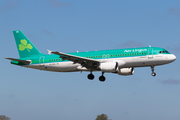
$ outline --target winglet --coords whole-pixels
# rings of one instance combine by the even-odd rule
[[[47,49],[49,55],[50,54],[53,52]]]

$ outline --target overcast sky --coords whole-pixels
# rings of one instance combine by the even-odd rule
[[[95,120],[96,116],[103,113],[107,114],[109,119],[116,120],[180,120],[180,72],[179,70],[180,62],[179,58],[180,54],[180,0],[112,0],[54,0],[0,0],[0,39],[1,45],[0,49],[1,53],[0,86],[0,114],[8,116],[13,120],[91,120]],[[120,76],[116,74],[105,73],[106,80],[103,84],[98,79],[102,72],[94,72],[95,78],[92,82],[86,78],[89,72],[62,73],[42,71],[11,65],[9,60],[3,59],[6,57],[19,58],[12,30],[22,30],[23,32],[42,53],[48,53],[46,49],[68,53],[69,52],[114,49],[136,47],[146,47],[150,45],[154,47],[161,47],[176,55],[177,59],[171,64],[155,67],[156,77],[151,77],[151,70],[149,67],[143,68],[135,68],[135,73],[131,76]]]

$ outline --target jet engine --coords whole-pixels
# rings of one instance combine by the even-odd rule
[[[134,73],[134,68],[121,68],[117,70],[118,75],[122,75],[126,76],[129,75],[133,75]]]
[[[116,62],[104,62],[106,63],[101,63],[99,67],[102,72],[116,72],[118,65],[118,63]]]

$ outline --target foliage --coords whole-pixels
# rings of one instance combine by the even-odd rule
[[[100,116],[99,114],[95,120],[108,120],[108,116],[105,114],[101,114]]]
[[[0,115],[0,120],[10,120],[10,118],[5,116],[6,115]]]

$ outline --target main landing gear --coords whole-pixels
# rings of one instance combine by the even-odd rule
[[[93,80],[94,78],[94,74],[93,76],[92,71],[87,77],[89,78],[87,79]]]
[[[99,78],[100,81],[103,82],[104,82],[106,78],[103,76],[104,72],[102,72],[102,74]]]
[[[156,76],[156,73],[154,71],[154,66],[151,66],[152,75],[151,73],[152,76]]]
[[[92,73],[92,72],[87,76],[89,80],[93,80],[94,79],[94,75]],[[106,78],[103,76],[104,72],[102,72],[102,74],[99,78],[100,81],[103,82],[104,82]]]

